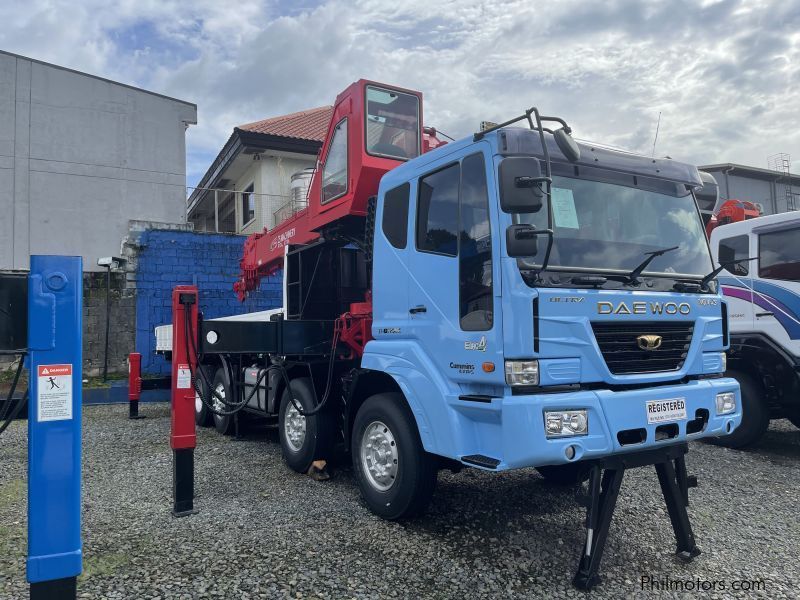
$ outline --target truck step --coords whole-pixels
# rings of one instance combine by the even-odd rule
[[[500,464],[500,460],[483,455],[476,454],[472,455],[464,456],[461,458],[462,462],[490,469],[495,469]]]

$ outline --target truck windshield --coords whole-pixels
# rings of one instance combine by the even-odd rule
[[[370,86],[366,87],[366,150],[369,154],[404,160],[416,157],[419,153],[419,133],[420,129],[419,108],[419,99],[414,95]]]
[[[712,270],[709,249],[692,194],[680,197],[629,186],[554,175],[552,187],[552,219],[554,238],[548,268],[629,272],[642,262],[646,253],[672,246],[678,246],[677,250],[666,253],[654,259],[645,272],[668,275],[703,276]],[[521,222],[533,224],[538,230],[548,228],[546,205],[539,213],[520,215]],[[545,254],[546,238],[542,235],[539,239],[539,251],[533,262],[540,263]]]

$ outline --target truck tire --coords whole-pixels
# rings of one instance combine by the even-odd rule
[[[212,414],[205,403],[201,399],[196,388],[195,390],[195,421],[198,426],[207,427],[212,424]],[[205,382],[205,380],[198,372],[195,383],[195,387],[201,390],[206,401],[210,403],[212,400],[210,393],[209,387]],[[199,365],[198,370],[203,367],[206,378],[209,378],[208,369]]]
[[[300,414],[290,400],[288,387],[283,392],[279,409],[279,436],[283,458],[289,467],[299,473],[307,473],[314,460],[329,460],[332,453],[336,422],[328,407],[319,413],[306,417]],[[298,405],[305,411],[311,411],[316,405],[316,398],[310,378],[297,378],[290,381],[291,388]]]
[[[415,420],[402,395],[395,393],[381,393],[368,398],[358,410],[352,430],[351,449],[354,469],[362,496],[371,510],[384,519],[395,520],[414,517],[424,513],[433,495],[437,478],[437,460],[423,449]]]
[[[743,448],[756,442],[768,428],[770,418],[769,409],[766,405],[763,387],[749,374],[739,371],[729,371],[724,375],[735,378],[739,382],[741,390],[742,414],[741,424],[730,434],[713,440],[716,444],[730,448]]]
[[[579,462],[557,465],[553,465],[537,467],[536,469],[543,478],[549,482],[558,485],[568,486],[582,483],[588,479],[589,475],[589,468],[585,463]]]
[[[212,385],[217,394],[221,396],[230,403],[232,394],[225,369],[221,367],[217,369]],[[220,434],[229,435],[233,433],[234,420],[233,415],[220,415],[212,413],[215,428]],[[215,410],[222,412],[227,412],[231,408],[220,402],[215,396],[211,395],[211,400]]]

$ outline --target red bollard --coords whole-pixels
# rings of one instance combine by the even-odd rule
[[[194,513],[193,500],[194,485],[193,478],[194,470],[193,451],[196,446],[195,419],[194,411],[195,393],[192,384],[192,375],[195,371],[198,327],[198,292],[196,286],[177,286],[173,289],[172,302],[173,325],[172,340],[171,416],[171,430],[170,441],[173,452],[173,516],[185,516]]]
[[[129,419],[139,419],[144,417],[139,415],[138,410],[142,387],[141,370],[141,353],[130,353],[128,358],[129,366]]]

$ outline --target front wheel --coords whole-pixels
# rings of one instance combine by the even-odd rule
[[[437,463],[433,456],[424,451],[413,415],[401,394],[393,393],[384,393],[370,396],[359,409],[352,430],[351,446],[354,469],[362,496],[372,512],[386,519],[395,520],[421,515],[426,510],[434,491],[437,478]]]
[[[763,386],[758,383],[756,379],[746,373],[738,371],[729,371],[725,375],[734,378],[740,383],[742,419],[740,425],[732,433],[713,440],[716,444],[731,448],[742,448],[757,442],[768,428],[770,417]]]
[[[544,479],[553,484],[567,486],[582,483],[588,479],[589,475],[589,467],[584,463],[576,462],[559,465],[539,466],[536,469]]]

